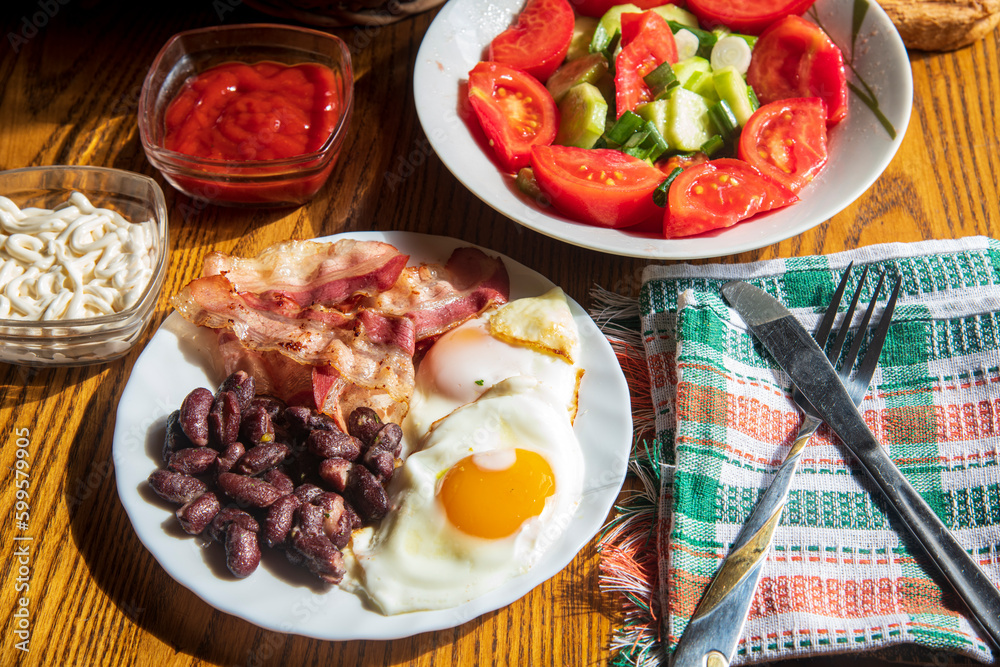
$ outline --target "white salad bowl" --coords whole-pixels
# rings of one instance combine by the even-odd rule
[[[415,63],[414,85],[417,114],[429,141],[448,169],[469,189],[491,207],[525,227],[575,245],[613,254],[651,259],[688,259],[725,256],[768,246],[808,230],[833,217],[861,196],[888,166],[903,139],[909,120],[913,93],[911,69],[904,44],[885,12],[874,2],[860,3],[865,15],[857,34],[852,32],[855,8],[854,0],[819,0],[804,17],[821,25],[843,52],[850,86],[848,117],[831,130],[828,141],[830,159],[824,171],[800,193],[800,201],[786,208],[762,214],[729,228],[687,238],[663,239],[653,234],[596,227],[573,221],[549,208],[543,208],[519,191],[512,176],[502,173],[474,136],[470,124],[477,120],[465,116],[459,95],[471,69],[481,60],[491,39],[508,27],[523,5],[523,0],[450,0],[438,14],[425,35]]]

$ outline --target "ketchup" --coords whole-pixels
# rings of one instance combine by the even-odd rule
[[[164,112],[165,149],[193,157],[236,162],[263,162],[293,158],[318,152],[334,132],[341,114],[338,78],[329,67],[312,63],[291,66],[272,62],[250,64],[235,62],[215,66],[187,80]],[[213,197],[238,202],[260,202],[301,199],[304,189],[315,191],[321,186],[333,165],[331,161],[320,173],[310,173],[307,180],[253,183],[253,173],[239,166],[243,182],[219,183],[216,179],[202,184],[202,189],[211,191]],[[260,164],[259,175],[273,173],[274,168]],[[197,185],[196,179],[185,178],[186,186]],[[226,171],[206,165],[204,171]]]

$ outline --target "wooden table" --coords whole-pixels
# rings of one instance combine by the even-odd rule
[[[605,665],[611,629],[618,620],[615,596],[599,593],[595,549],[587,547],[564,571],[510,606],[452,629],[391,642],[323,642],[264,630],[217,611],[170,578],[138,540],[117,497],[111,456],[113,415],[140,348],[108,365],[40,371],[1,365],[0,463],[13,471],[17,435],[27,429],[30,446],[30,531],[16,531],[13,518],[15,491],[12,472],[0,490],[8,516],[0,527],[3,570],[1,664],[62,665],[130,664],[305,665]],[[272,20],[233,0],[162,2],[102,2],[98,0],[25,1],[5,20],[0,58],[0,169],[56,164],[110,166],[151,175],[163,185],[171,212],[171,265],[149,337],[169,311],[168,298],[199,273],[202,255],[211,249],[251,256],[276,241],[360,230],[407,230],[452,236],[495,249],[547,275],[585,306],[594,284],[620,292],[637,292],[643,262],[576,248],[528,230],[494,212],[463,187],[431,152],[413,109],[412,69],[417,49],[434,11],[384,28],[333,30],[351,46],[357,78],[355,116],[339,167],[315,201],[295,210],[191,208],[192,202],[167,186],[146,160],[139,142],[136,113],[141,83],[156,52],[173,33],[193,27]],[[957,53],[911,55],[915,89],[913,115],[902,148],[878,182],[846,211],[806,233],[776,245],[722,260],[733,262],[831,252],[882,242],[1000,233],[1000,127],[995,100],[1000,99],[1000,31]],[[30,653],[17,651],[13,610],[20,595],[29,597]],[[18,592],[14,534],[30,534],[29,590]],[[398,188],[387,187],[384,177],[416,154],[420,163]]]

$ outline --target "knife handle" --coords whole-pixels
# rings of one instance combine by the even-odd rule
[[[672,667],[727,667],[732,657],[750,611],[760,577],[804,447],[822,422],[807,413],[796,438],[770,484],[761,496],[722,564],[715,574],[673,653],[670,663]]]
[[[841,439],[849,446],[867,473],[876,484],[912,534],[957,593],[996,648],[1000,650],[1000,591],[971,557],[930,507],[910,484],[882,446],[862,422],[841,434]]]

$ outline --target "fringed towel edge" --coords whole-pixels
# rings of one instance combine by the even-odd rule
[[[649,548],[650,541],[656,542],[663,468],[660,461],[660,442],[647,443],[645,438],[655,433],[654,414],[647,363],[640,333],[638,300],[595,286],[591,292],[593,306],[590,314],[612,346],[630,387],[633,424],[633,440],[629,466],[630,487],[623,491],[612,519],[603,529],[598,543],[600,587],[602,591],[617,593],[621,604],[623,625],[613,632],[609,645],[612,654],[608,664],[614,667],[657,667],[663,663],[659,592],[658,550]]]

